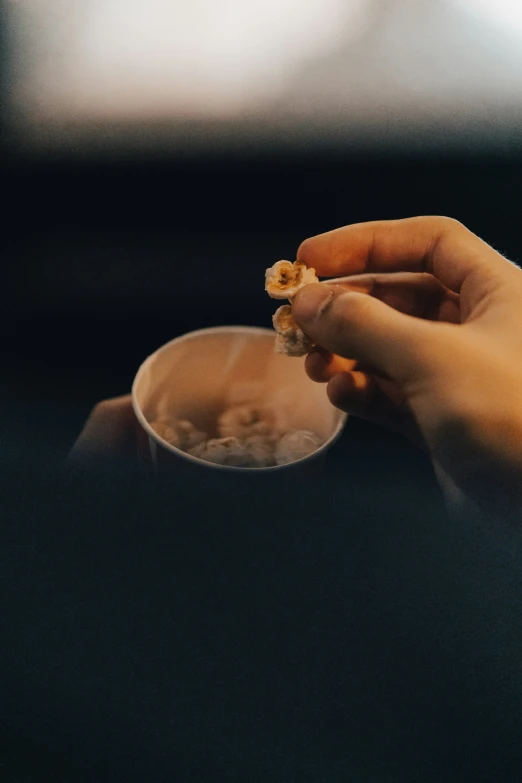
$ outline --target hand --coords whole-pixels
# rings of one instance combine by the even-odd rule
[[[351,276],[333,285],[323,283],[304,287],[295,298],[292,309],[294,317],[306,334],[323,347],[307,357],[306,370],[313,380],[327,382],[329,398],[336,407],[405,433],[428,451],[438,470],[447,475],[461,491],[482,502],[506,495],[518,501],[522,494],[522,272],[454,219],[439,217],[421,217],[412,219],[355,224],[304,241],[296,257],[325,277]]]
[[[137,441],[137,423],[132,406],[130,394],[100,402],[94,407],[70,453],[68,461],[75,464],[81,463],[85,465],[97,463],[105,460],[132,458],[136,457]]]

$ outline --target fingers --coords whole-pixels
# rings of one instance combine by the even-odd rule
[[[306,357],[305,364],[305,369],[311,380],[320,383],[327,383],[333,375],[344,372],[348,372],[355,369],[356,365],[355,361],[335,355],[326,350],[321,348],[317,348]]]
[[[327,391],[330,400],[334,406],[348,413],[388,428],[403,435],[420,447],[424,448],[423,440],[413,417],[407,408],[402,393],[393,383],[362,372],[354,371],[335,375],[328,383]]]
[[[382,377],[386,377],[383,373],[379,373],[377,369],[367,364],[333,354],[329,351],[317,346],[307,355],[305,362],[305,369],[311,380],[320,383],[326,383],[335,375],[344,372],[350,372],[355,370]]]
[[[398,312],[377,299],[358,292],[347,291],[341,287],[322,284],[307,285],[298,293],[292,304],[292,312],[296,321],[307,335],[318,345],[334,354],[350,359],[354,359],[365,366],[374,368],[376,372],[394,379],[402,384],[425,376],[431,372],[431,356],[436,346],[439,325]]]
[[[335,276],[359,274],[366,272],[389,272],[402,271],[430,273],[449,289],[455,292],[460,292],[466,280],[472,279],[469,294],[477,302],[491,283],[492,276],[516,269],[500,255],[457,221],[449,218],[436,217],[419,217],[393,221],[379,221],[349,225],[306,240],[300,246],[297,255],[298,260],[315,269],[320,276]]]
[[[458,294],[450,290],[432,275],[427,273],[396,272],[387,274],[374,274],[356,275],[337,279],[330,282],[349,290],[367,294],[376,298],[403,313],[417,317],[454,323],[460,323],[460,303]]]
[[[110,458],[116,456],[123,456],[132,454],[135,447],[136,421],[130,395],[103,401],[97,404],[90,415],[69,456],[69,461],[75,462],[93,458]]]
[[[373,296],[398,311],[409,315],[454,323],[460,323],[459,296],[445,287],[431,275],[424,273],[393,273],[389,274],[371,274],[335,279],[335,284],[347,291],[353,291]],[[306,357],[305,368],[309,377],[316,382],[325,383],[336,374],[356,369],[375,374],[377,369],[334,354],[319,346]]]

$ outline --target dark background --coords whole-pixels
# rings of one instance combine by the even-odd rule
[[[58,468],[95,402],[127,391],[143,358],[169,339],[194,328],[231,323],[269,325],[273,306],[263,290],[264,269],[280,258],[292,258],[303,238],[349,222],[435,213],[455,216],[513,260],[521,258],[522,160],[462,144],[462,152],[408,155],[407,148],[362,154],[355,150],[319,155],[301,152],[180,155],[170,154],[33,157],[3,154],[1,181],[4,194],[2,327],[5,348],[2,415],[4,432],[1,572],[3,576],[2,757],[6,781],[338,781],[518,781],[522,775],[521,575],[519,544],[495,526],[448,518],[427,460],[400,438],[351,419],[320,480],[297,487],[212,488],[175,479],[167,486],[152,486],[130,466],[108,466],[94,477],[65,476]]]

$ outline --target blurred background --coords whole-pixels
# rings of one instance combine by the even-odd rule
[[[522,5],[508,0],[299,0],[84,0],[79,4],[56,0],[5,0],[2,6],[2,181],[8,209],[4,211],[5,265],[3,309],[10,422],[32,434],[51,423],[58,450],[64,450],[97,398],[126,391],[141,360],[160,344],[186,330],[215,324],[246,323],[269,325],[273,307],[263,291],[263,269],[281,257],[293,258],[301,239],[349,222],[432,213],[456,216],[515,261],[520,255],[522,72]],[[56,431],[56,412],[64,432]],[[47,412],[32,405],[38,398]]]

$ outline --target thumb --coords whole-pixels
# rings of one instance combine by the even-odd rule
[[[306,286],[298,292],[292,303],[292,313],[295,320],[309,338],[322,347],[338,355],[356,360],[381,372],[400,383],[406,382],[424,374],[429,360],[427,347],[432,345],[436,331],[436,324],[401,313],[376,298],[358,292],[348,291],[344,287],[320,283]]]

